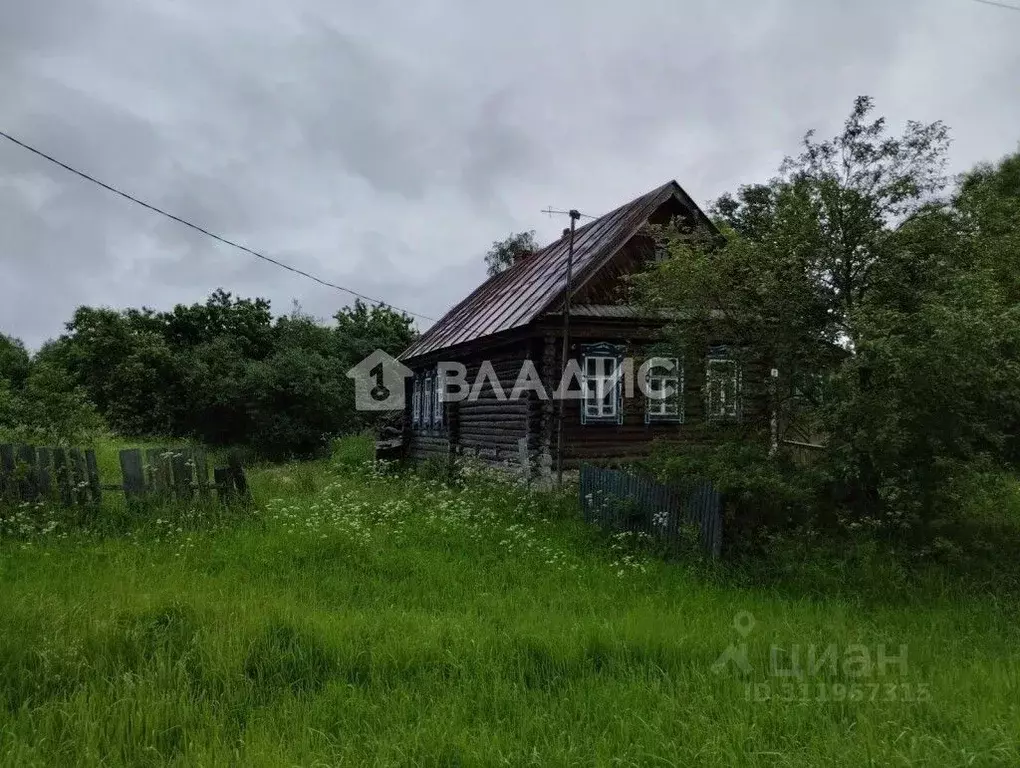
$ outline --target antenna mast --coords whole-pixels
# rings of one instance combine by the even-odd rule
[[[561,361],[561,371],[566,371],[569,357],[570,313],[570,301],[571,297],[575,225],[581,215],[575,208],[565,212],[570,218],[570,228],[564,230],[564,236],[569,236],[565,283],[563,317],[563,331]],[[563,487],[563,456],[564,452],[563,435],[565,415],[565,399],[562,395],[558,403],[556,463],[557,473],[557,487]],[[555,211],[549,208],[550,214]]]

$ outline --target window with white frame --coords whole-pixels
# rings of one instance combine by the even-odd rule
[[[434,390],[434,394],[433,415],[432,424],[434,428],[438,429],[442,428],[443,421],[445,383],[441,372],[437,371],[432,378]]]
[[[427,428],[432,426],[435,396],[435,377],[426,374],[423,378],[422,405],[422,417],[421,422],[423,426]]]
[[[706,370],[706,414],[709,420],[726,420],[739,419],[741,415],[741,371],[737,361],[727,357],[713,357],[708,359]]]
[[[412,381],[412,425],[416,427],[421,425],[422,409],[422,394],[423,380],[420,375],[414,377]]]
[[[648,366],[645,379],[646,405],[646,421],[650,422],[657,421],[682,423],[684,419],[684,375],[680,359],[675,358],[655,358],[655,365]]]
[[[622,389],[620,355],[616,349],[608,345],[598,344],[585,349],[583,356],[583,394],[582,423],[622,423],[621,395]]]

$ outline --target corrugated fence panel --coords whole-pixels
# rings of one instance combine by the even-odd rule
[[[677,549],[694,540],[708,556],[720,556],[722,539],[722,497],[710,482],[697,479],[669,485],[633,473],[585,464],[581,468],[579,490],[584,520],[610,531],[626,531],[641,532],[672,545]]]

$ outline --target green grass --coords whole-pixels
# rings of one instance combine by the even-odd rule
[[[128,536],[51,535],[0,542],[0,759],[8,765],[798,765],[1020,765],[1020,636],[1016,596],[901,584],[887,592],[740,586],[722,569],[660,563],[623,542],[602,539],[576,522],[570,502],[479,479],[454,489],[413,476],[373,474],[357,468],[359,449],[345,444],[341,460],[253,469],[256,513],[209,527],[167,513],[136,521]],[[838,669],[822,668],[791,690],[769,672],[771,644],[789,651],[837,645]],[[842,664],[862,651],[874,661],[881,643],[890,655],[907,645],[906,667],[855,678]],[[712,670],[721,653],[744,641],[751,672]],[[733,626],[741,611],[754,615],[755,625],[745,638]],[[759,699],[769,684],[772,700]]]

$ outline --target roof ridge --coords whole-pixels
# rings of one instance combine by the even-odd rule
[[[526,325],[550,306],[564,289],[569,237],[562,236],[484,281],[448,311],[401,354],[399,359],[407,359]],[[602,263],[622,246],[653,211],[648,208],[667,192],[687,201],[702,213],[673,178],[666,182],[599,216],[574,231],[574,269],[579,280],[594,265]]]

